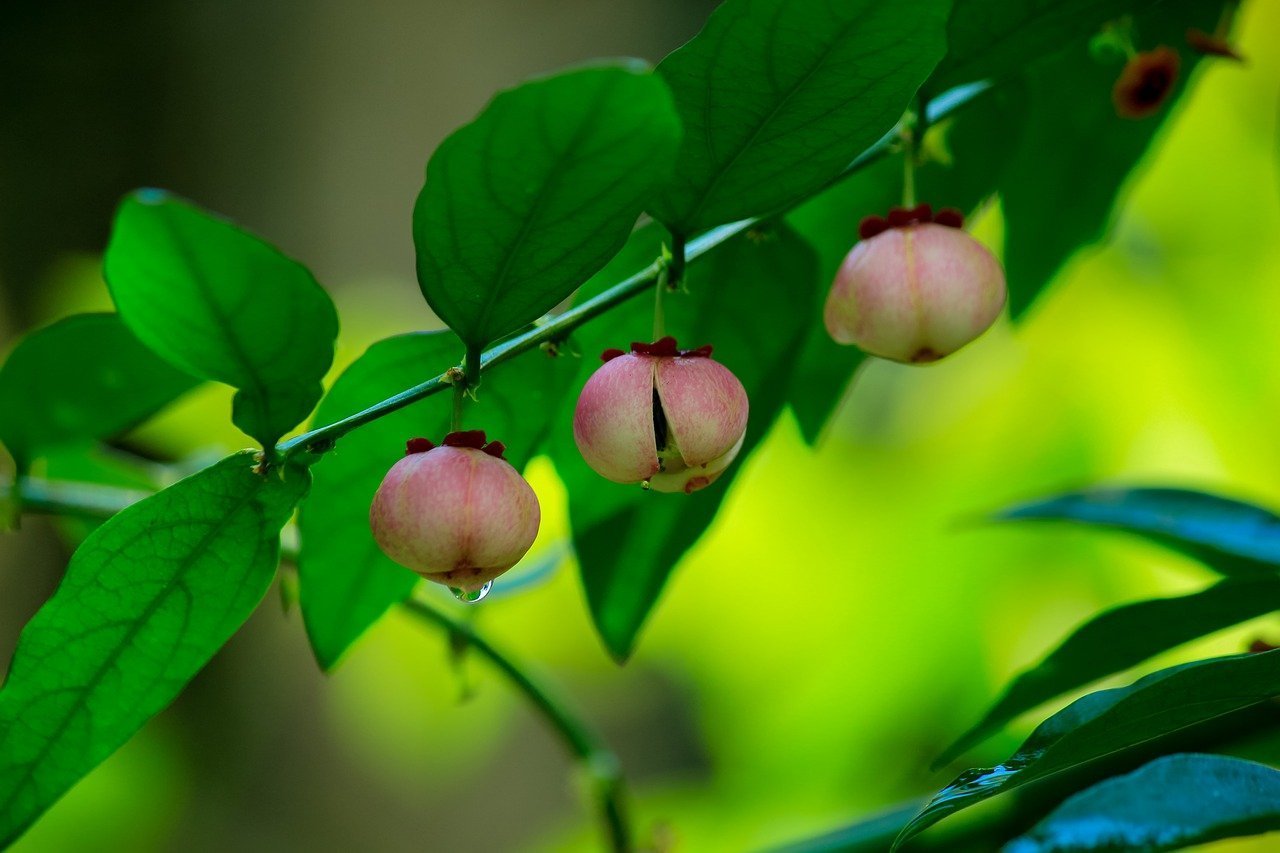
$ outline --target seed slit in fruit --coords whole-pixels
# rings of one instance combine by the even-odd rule
[[[660,453],[666,449],[669,436],[668,424],[656,386],[652,389],[652,415],[656,449]]]

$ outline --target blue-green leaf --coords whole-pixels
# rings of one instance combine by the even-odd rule
[[[153,189],[128,195],[119,208],[105,258],[105,276],[121,317],[137,338],[175,366],[192,375],[229,384],[238,389],[233,406],[233,422],[267,448],[307,417],[322,394],[321,380],[331,365],[338,324],[332,301],[304,267],[261,240],[177,197]]]
[[[268,588],[278,563],[279,532],[308,486],[307,472],[287,468],[260,475],[252,454],[242,452],[122,511],[91,534],[77,550],[57,591],[24,628],[0,695],[0,847],[16,839],[40,814],[168,704],[249,616]]]
[[[1280,567],[1280,516],[1252,504],[1202,492],[1173,488],[1113,488],[1082,491],[1018,505],[998,513],[996,519],[1064,521],[1117,529],[1132,533],[1204,562],[1209,567],[1225,575],[1274,575]]]
[[[1198,661],[1158,671],[1127,686],[1088,694],[1043,722],[1010,758],[997,767],[967,771],[933,797],[897,838],[894,849],[943,818],[1004,792],[1069,771],[1276,697],[1280,695],[1280,650]]]
[[[1120,672],[1176,646],[1273,611],[1280,608],[1280,577],[1226,580],[1203,591],[1179,597],[1141,601],[1108,610],[1082,625],[1045,659],[1017,677],[986,715],[935,761],[935,767],[949,762],[1025,711],[1113,673]]]
[[[1218,840],[1280,830],[1280,772],[1270,767],[1241,759],[1214,755],[1178,754],[1159,758],[1126,775],[1108,779],[1069,798],[1024,835],[1005,845],[1002,853],[1159,853]]]
[[[499,94],[474,121],[448,137],[432,156],[413,216],[419,283],[430,306],[466,343],[478,348],[539,318],[571,293],[616,253],[660,182],[669,176],[679,137],[679,125],[667,86],[637,61],[582,68],[537,80]]]

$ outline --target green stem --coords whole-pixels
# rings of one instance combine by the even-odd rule
[[[451,417],[450,426],[450,432],[456,432],[462,429],[464,403],[467,387],[465,381],[457,381],[454,385]]]
[[[903,207],[912,208],[916,205],[915,182],[915,148],[913,136],[909,131],[905,143],[903,161]]]
[[[404,603],[410,612],[448,631],[490,662],[523,694],[554,730],[575,757],[590,780],[596,808],[611,851],[615,853],[629,853],[634,849],[625,809],[623,780],[618,760],[589,726],[566,709],[565,705],[530,674],[500,652],[466,623],[423,600],[412,598]]]
[[[667,281],[669,268],[664,268],[658,274],[654,288],[654,301],[653,340],[655,342],[661,339],[665,334],[665,320],[663,302],[664,293],[667,289]]]
[[[474,388],[482,372],[547,342],[560,340],[583,323],[642,293],[655,284],[663,264],[655,263],[596,296],[521,334],[512,337],[482,352],[477,348],[469,349],[467,371],[470,387]],[[302,434],[280,444],[276,449],[279,456],[287,460],[304,452],[323,453],[333,448],[333,443],[348,432],[441,391],[450,384],[446,375],[442,374],[403,391],[350,416]],[[675,252],[672,276],[683,275],[685,265],[695,261],[734,237],[761,222],[786,212],[785,208],[764,215],[718,227],[688,242],[679,239]],[[816,190],[814,194],[836,184],[879,160],[892,149],[899,135],[892,130],[865,151],[838,175]],[[947,102],[944,112],[947,116],[971,101],[981,92],[975,91]]]

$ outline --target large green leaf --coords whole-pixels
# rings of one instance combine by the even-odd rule
[[[814,261],[811,250],[789,230],[751,233],[727,243],[688,271],[688,290],[664,296],[667,330],[685,346],[714,345],[714,357],[735,372],[749,394],[751,409],[746,441],[737,461],[715,484],[691,495],[654,493],[608,482],[587,467],[574,446],[568,414],[560,419],[552,456],[568,489],[574,542],[592,616],[605,645],[617,660],[629,657],[641,627],[674,567],[712,521],[736,472],[779,414],[805,320],[796,306],[810,304],[814,286]],[[652,302],[646,299],[629,303],[581,329],[575,341],[583,353],[584,373],[595,370],[600,351],[650,337]]]
[[[1004,846],[1003,853],[1124,853],[1158,853],[1222,839],[1280,830],[1280,773],[1270,767],[1243,759],[1201,754],[1177,754],[1159,758],[1126,775],[1106,780],[1069,798],[1024,835]]]
[[[268,589],[277,565],[280,530],[308,486],[307,472],[288,468],[257,474],[252,453],[234,455],[119,513],[88,537],[73,556],[60,587],[23,630],[0,696],[0,847],[12,841],[77,781],[133,735],[151,717],[166,706],[247,618]]]
[[[122,319],[141,341],[180,369],[197,376],[237,387],[232,418],[239,428],[268,448],[305,418],[322,395],[321,380],[331,364],[338,324],[331,300],[303,266],[257,238],[177,197],[153,189],[126,196],[118,211],[105,260],[106,279]]]
[[[1166,650],[1280,608],[1280,577],[1225,581],[1200,592],[1180,597],[1142,601],[1108,610],[1082,625],[1045,659],[1017,677],[986,715],[935,761],[935,767],[949,762],[1025,711],[1106,676],[1130,668]]]
[[[954,0],[947,28],[947,53],[928,82],[929,92],[940,92],[955,85],[1011,75],[1044,56],[1050,55],[1072,43],[1079,43],[1112,19],[1156,5],[1160,0]]]
[[[859,222],[867,215],[885,215],[890,207],[902,203],[903,158],[889,156],[794,209],[785,219],[818,251],[820,290],[810,313],[809,331],[787,397],[807,442],[814,443],[847,388],[853,372],[866,357],[862,351],[832,342],[821,318],[828,289],[846,255],[857,242]],[[951,207],[970,212],[995,191],[1006,162],[1019,138],[1023,114],[1016,86],[984,93],[935,127],[926,148],[932,155],[916,172],[917,198],[937,209]]]
[[[1118,488],[1081,491],[1018,505],[1000,512],[995,518],[1006,520],[1038,520],[1063,521],[1112,528],[1130,532],[1202,561],[1216,571],[1229,576],[1274,575],[1280,567],[1280,517],[1256,505],[1201,492],[1174,488]]]
[[[552,309],[616,253],[659,184],[669,176],[679,139],[679,125],[667,86],[637,61],[583,68],[528,83],[499,94],[475,120],[448,137],[432,155],[412,219],[420,286],[431,308],[467,343],[477,348],[530,322]]]
[[[997,767],[967,771],[938,793],[904,829],[895,842],[894,849],[918,833],[951,814],[1002,793],[1074,769],[1110,755],[1142,745],[1280,695],[1280,650],[1199,661],[1158,671],[1124,687],[1087,694],[1041,724],[1010,759]]]
[[[1015,319],[1023,314],[1060,268],[1081,246],[1093,243],[1104,235],[1127,176],[1146,152],[1196,64],[1199,55],[1182,48],[1182,74],[1160,115],[1139,121],[1117,117],[1111,98],[1111,89],[1121,70],[1121,59],[1096,60],[1090,57],[1087,46],[1081,42],[1050,61],[1036,65],[1028,74],[1027,125],[1019,151],[1010,161],[1000,186],[1006,226],[1004,259],[1009,288],[1009,309]],[[1222,3],[1199,0],[1168,0],[1151,13],[1137,17],[1135,33],[1139,43],[1145,47],[1159,45],[1184,46],[1187,27],[1213,30]]]
[[[314,486],[300,513],[301,549],[299,563],[300,603],[312,648],[322,669],[333,668],[345,650],[391,606],[408,596],[419,576],[388,559],[375,543],[369,528],[369,506],[386,471],[404,455],[406,439],[422,435],[438,442],[449,429],[451,395],[442,393],[382,418],[346,435],[335,450],[313,466]],[[531,352],[488,371],[478,391],[479,401],[466,406],[467,426],[486,429],[490,438],[505,442],[509,461],[522,468],[542,443],[578,366],[575,360]],[[316,423],[325,423],[345,417],[423,380],[459,358],[459,344],[451,334],[439,332],[401,335],[376,342],[340,376],[317,410]]]
[[[658,73],[669,82],[685,129],[675,176],[650,211],[674,232],[685,236],[709,227],[781,209],[818,190],[896,124],[917,89],[945,50],[944,29],[949,0],[916,0],[910,3],[886,3],[875,0],[728,0],[714,11],[701,33],[658,65]]]
[[[175,369],[137,341],[115,314],[85,314],[71,316],[25,336],[0,368],[0,438],[22,469],[50,449],[114,436],[145,420],[196,384],[196,380]]]

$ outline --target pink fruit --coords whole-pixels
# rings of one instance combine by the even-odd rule
[[[378,489],[371,506],[370,521],[375,540],[387,556],[428,579],[467,591],[475,591],[516,564],[531,547],[540,525],[540,508],[534,491],[504,456],[501,442],[486,442],[483,431],[450,433],[439,448],[423,438],[408,441],[407,454],[390,469]]]
[[[670,336],[651,344],[633,343],[629,353],[611,349],[603,354],[604,364],[589,378],[579,398],[574,417],[574,437],[587,464],[607,479],[621,483],[646,483],[656,491],[690,493],[709,485],[728,467],[741,448],[747,424],[748,401],[745,389],[731,371],[711,358],[711,346],[681,352]]]
[[[1003,267],[985,247],[962,230],[959,213],[945,209],[934,216],[927,204],[911,209],[895,208],[886,219],[868,216],[859,229],[863,239],[849,252],[836,276],[825,307],[824,320],[831,337],[840,344],[852,344],[882,358],[911,363],[932,362],[951,354],[978,337],[996,321],[1007,299]]]

